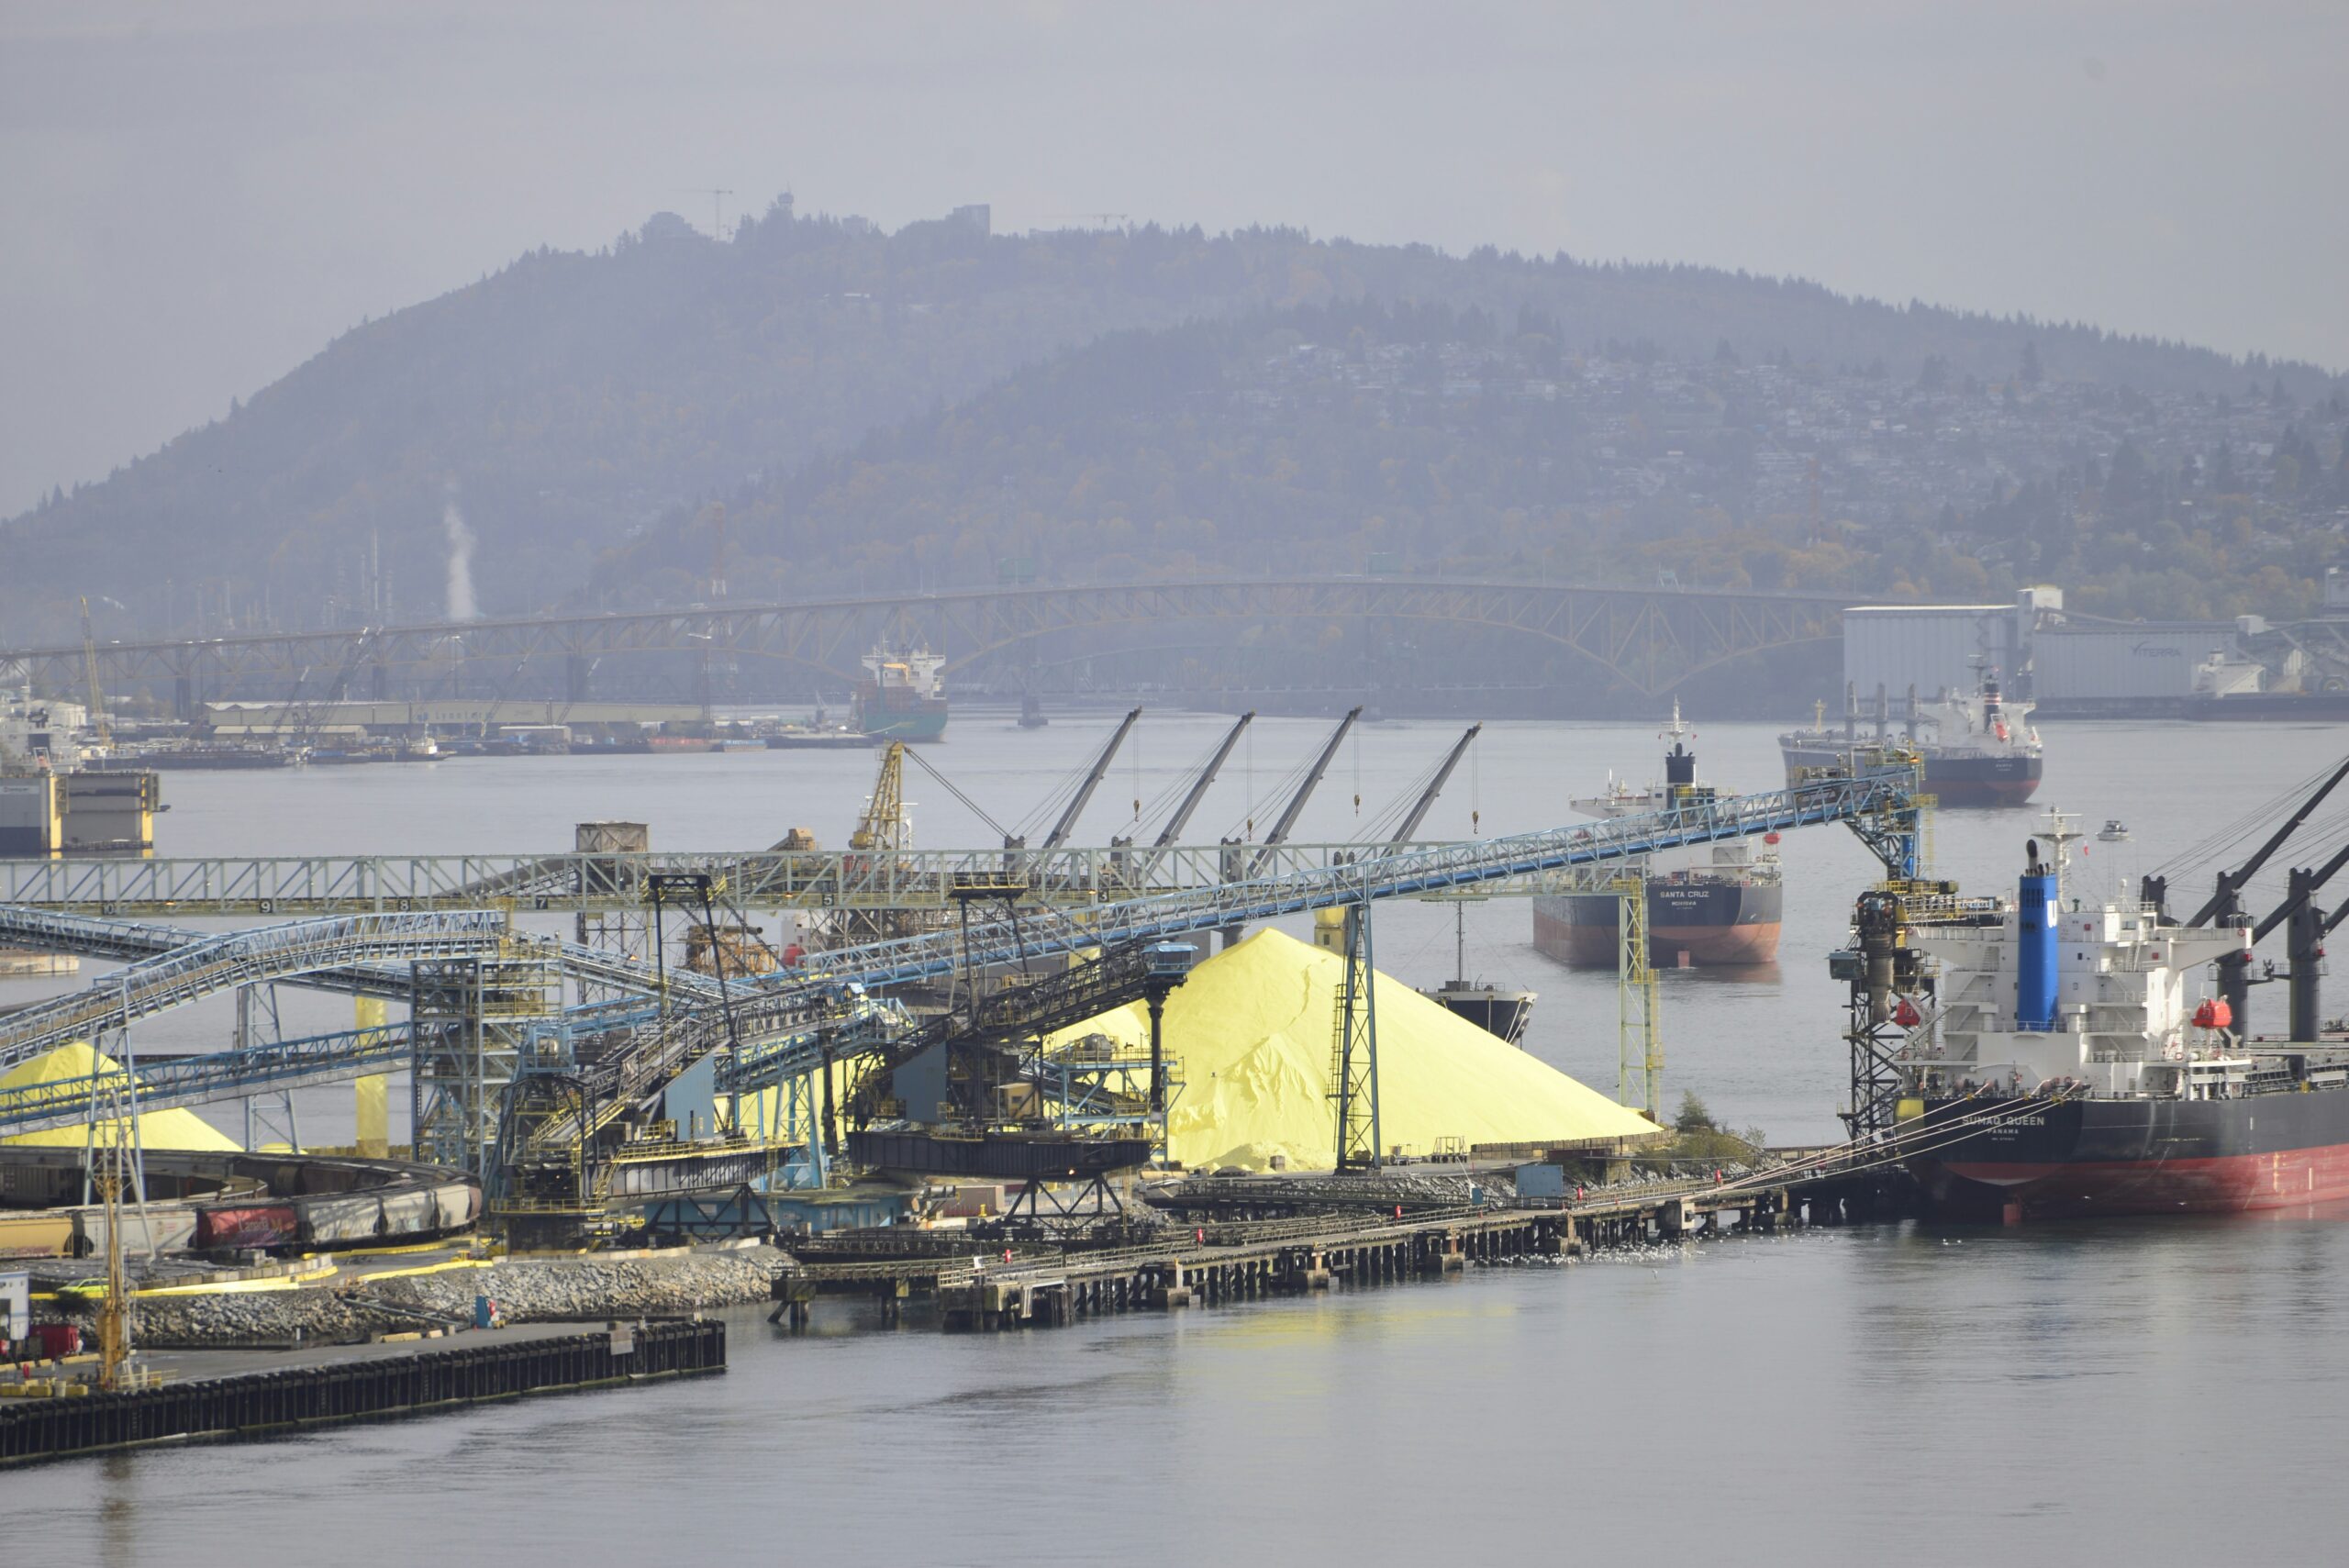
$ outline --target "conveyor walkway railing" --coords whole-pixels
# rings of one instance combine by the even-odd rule
[[[0,906],[0,943],[54,952],[131,962],[169,954],[216,934],[163,924],[58,912],[22,906]],[[693,1002],[714,1001],[719,993],[715,978],[686,968],[662,973],[652,964],[577,942],[518,931],[511,936],[517,947],[551,959],[573,978],[640,995],[652,995],[664,985],[673,994]],[[306,988],[395,998],[406,998],[412,984],[406,963],[384,962],[340,966],[282,977],[285,982]]]

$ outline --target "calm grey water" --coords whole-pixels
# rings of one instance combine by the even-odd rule
[[[841,1307],[797,1340],[738,1315],[729,1374],[700,1385],[569,1398],[260,1445],[157,1452],[0,1477],[0,1558],[225,1564],[292,1558],[372,1564],[454,1554],[516,1563],[715,1554],[883,1562],[1490,1559],[1604,1551],[1814,1562],[2337,1561],[2335,1477],[2349,1351],[2349,1213],[2334,1207],[2230,1220],[2031,1227],[2009,1232],[1892,1227],[1717,1245],[1651,1260],[1475,1273],[1453,1282],[1020,1335],[945,1338],[920,1318],[881,1331]],[[462,851],[567,848],[574,819],[642,818],[663,849],[764,844],[796,824],[840,842],[868,784],[872,759],[854,754],[488,762],[169,780],[164,852]],[[1872,862],[1841,828],[1791,837],[1783,962],[1771,971],[1664,975],[1668,1089],[1697,1088],[1723,1118],[1787,1139],[1830,1138],[1842,1088],[1838,993],[1820,963]],[[2081,884],[2132,879],[2343,751],[2349,730],[2053,726],[2043,803],[2132,825],[2132,844],[2090,846]],[[1659,749],[1648,727],[1495,726],[1424,830],[1505,832],[1551,825],[1611,770],[1644,781]],[[1567,973],[1532,952],[1523,907],[1497,900],[1470,907],[1470,969],[1542,992],[1528,1048],[1591,1083],[1612,1085],[1616,1056],[1612,977]],[[1024,816],[1107,732],[1106,715],[1023,734],[1003,720],[963,717],[934,760],[999,820]],[[1341,757],[1300,837],[1350,838],[1448,743],[1442,725],[1374,726]],[[1154,715],[1097,798],[1079,838],[1103,840],[1210,745],[1215,719]],[[1268,719],[1194,824],[1203,840],[1257,813],[1323,727]],[[2012,876],[2029,814],[1944,813],[1934,827],[1938,866],[1983,891]],[[1381,965],[1421,984],[1451,970],[1450,911],[1403,905],[1379,914]],[[1773,726],[1698,725],[1702,773],[1728,790],[1776,783]],[[929,844],[983,842],[985,830],[934,784],[916,779],[917,832]],[[148,1026],[157,1045],[217,1044],[227,1010],[207,1005]],[[306,1136],[348,1136],[347,1092],[304,1096]],[[347,1005],[311,998],[288,1013],[336,1028]]]

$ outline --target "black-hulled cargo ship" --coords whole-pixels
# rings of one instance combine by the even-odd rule
[[[1775,962],[1781,931],[1784,886],[1773,833],[1765,837],[1759,855],[1747,839],[1727,840],[1696,850],[1646,859],[1633,867],[1645,880],[1644,907],[1650,962],[1660,967],[1756,965]],[[1533,943],[1542,954],[1577,968],[1615,968],[1620,960],[1620,895],[1601,884],[1532,899]],[[1696,758],[1684,742],[1688,733],[1675,705],[1664,784],[1638,791],[1611,783],[1606,795],[1571,803],[1585,815],[1606,817],[1652,812],[1713,796],[1712,788],[1696,780]]]
[[[2030,719],[2033,705],[2005,698],[1994,672],[1984,672],[1972,696],[1945,693],[1934,702],[1919,704],[1911,695],[1899,719],[1908,745],[1923,762],[1925,791],[1943,806],[2013,806],[2028,803],[2042,777],[2042,742]],[[1854,748],[1887,744],[1894,719],[1887,705],[1872,716],[1863,715],[1848,693],[1845,717],[1840,728],[1825,725],[1822,714],[1811,728],[1781,735],[1779,743],[1790,784],[1806,769],[1848,768]]]
[[[1520,1044],[1537,995],[1533,991],[1493,985],[1469,979],[1465,965],[1464,902],[1455,901],[1455,975],[1434,987],[1422,989],[1420,994],[1457,1016],[1511,1044]]]
[[[1900,999],[1919,1023],[1904,1049],[1896,1142],[1935,1206],[1954,1217],[1983,1218],[2238,1211],[2349,1198],[2349,1042],[2251,1040],[2222,997],[2188,998],[2190,972],[2244,951],[2250,934],[2243,926],[2188,927],[2168,920],[2156,901],[2084,906],[2063,888],[2065,826],[2056,817],[2051,860],[2039,859],[2035,840],[2014,898],[1951,923],[1913,926],[1909,942],[1943,964],[1939,1013]]]

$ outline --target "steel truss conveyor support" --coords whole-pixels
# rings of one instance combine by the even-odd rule
[[[1279,875],[1068,910],[973,917],[966,929],[931,932],[822,955],[822,973],[765,975],[735,987],[736,1031],[729,1031],[718,1006],[697,996],[640,1026],[589,1073],[597,1127],[651,1102],[676,1074],[737,1037],[746,1041],[788,1033],[845,1010],[852,984],[884,985],[1041,957],[1159,941],[1353,902],[1500,883],[1690,845],[1831,821],[1851,825],[1887,862],[1914,868],[1916,773],[1904,766],[1641,816],[1469,844],[1406,847]],[[91,990],[25,1011],[0,1024],[0,1067],[93,1028],[103,1029],[206,992],[355,963],[494,955],[501,950],[504,912],[464,911],[448,915],[358,915],[208,939],[126,971]],[[869,1051],[875,1041],[847,1032],[842,1053]]]
[[[1357,858],[1331,866],[1075,911],[1042,910],[970,917],[966,926],[823,953],[818,973],[779,973],[752,978],[735,988],[733,1030],[715,1005],[677,1006],[599,1060],[587,1084],[591,1135],[650,1105],[675,1076],[735,1039],[784,1036],[848,1015],[854,988],[892,984],[1096,950],[1134,950],[1198,933],[1346,904],[1522,879],[1581,866],[1600,866],[1672,848],[1837,821],[1849,825],[1888,863],[1915,867],[1917,775],[1913,766],[1901,764],[1852,777],[1830,776],[1758,795],[1717,798],[1657,813],[1475,843],[1353,851]],[[911,1040],[849,1031],[830,1036],[809,1034],[806,1070],[876,1050],[901,1063],[920,1049]],[[549,1125],[555,1137],[580,1138],[575,1119]]]
[[[345,916],[208,937],[129,965],[83,991],[29,1006],[0,1019],[0,1068],[10,1066],[75,1039],[92,1039],[140,1018],[227,990],[353,964],[398,962],[494,954],[507,939],[503,911],[474,911],[459,913]]]
[[[1612,862],[1684,847],[1832,822],[1849,825],[1887,866],[1913,878],[1917,854],[1917,770],[1907,762],[1850,776],[1825,775],[1780,791],[1690,803],[1659,812],[1480,841],[1366,851],[1330,866],[1077,909],[1045,909],[972,917],[966,928],[887,940],[821,955],[827,979],[878,986],[943,975],[965,963],[980,968],[1051,955],[1171,940],[1362,901],[1425,895],[1454,889],[1537,879],[1548,873]]]
[[[175,1058],[146,1059],[137,1068],[134,1101],[142,1113],[226,1099],[262,1089],[291,1089],[404,1069],[411,1058],[408,1033],[405,1027],[386,1026],[267,1042],[241,1050]],[[120,1072],[31,1084],[0,1091],[0,1138],[82,1123],[88,1118],[93,1088],[121,1076]]]
[[[1166,995],[1187,976],[1195,951],[1175,944],[1130,944],[1115,948],[1035,980],[1019,983],[971,1000],[866,1054],[864,1071],[850,1096],[849,1116],[862,1129],[874,1118],[881,1089],[890,1075],[930,1050],[997,1047],[1046,1037],[1140,1000],[1152,1004],[1154,1048],[1157,1037],[1155,1024]],[[1153,1049],[1152,1109],[1163,1109],[1163,1051]],[[972,1102],[957,1107],[967,1120],[985,1120],[993,1107]]]
[[[507,908],[518,914],[642,912],[656,877],[708,875],[724,883],[729,906],[745,911],[888,911],[951,909],[961,882],[974,873],[1001,873],[1007,862],[1004,848],[919,850],[882,847],[831,851],[581,851],[545,855],[235,857],[0,861],[0,906],[114,917],[211,917],[278,919],[329,914]],[[1225,880],[1236,856],[1242,874],[1264,877],[1338,864],[1363,849],[1359,843],[1284,843],[1125,845],[1019,850],[1015,861],[1032,903],[1082,906],[1195,888]]]
[[[162,924],[64,913],[21,906],[0,905],[0,943],[128,963],[161,957],[213,939],[215,933]],[[651,995],[664,988],[695,1000],[715,999],[718,986],[710,977],[689,970],[663,977],[656,966],[596,946],[512,932],[511,940],[555,954],[568,977],[626,994]],[[302,988],[405,1000],[411,982],[405,962],[355,963],[281,975],[278,982]]]

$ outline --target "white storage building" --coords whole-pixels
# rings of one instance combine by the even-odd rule
[[[1970,692],[1977,683],[1976,659],[2011,684],[2028,653],[2036,608],[2028,605],[1934,605],[1856,606],[1843,611],[1844,675],[1864,710],[1871,706],[1880,685],[1898,711],[1912,684],[1921,699],[1931,700],[1945,690]]]
[[[2214,653],[2240,659],[2236,624],[2231,620],[2202,622],[2151,622],[2108,626],[2074,625],[2039,631],[2033,642],[2033,697],[2042,702],[2066,703],[2181,698],[2190,693],[2196,668]]]

